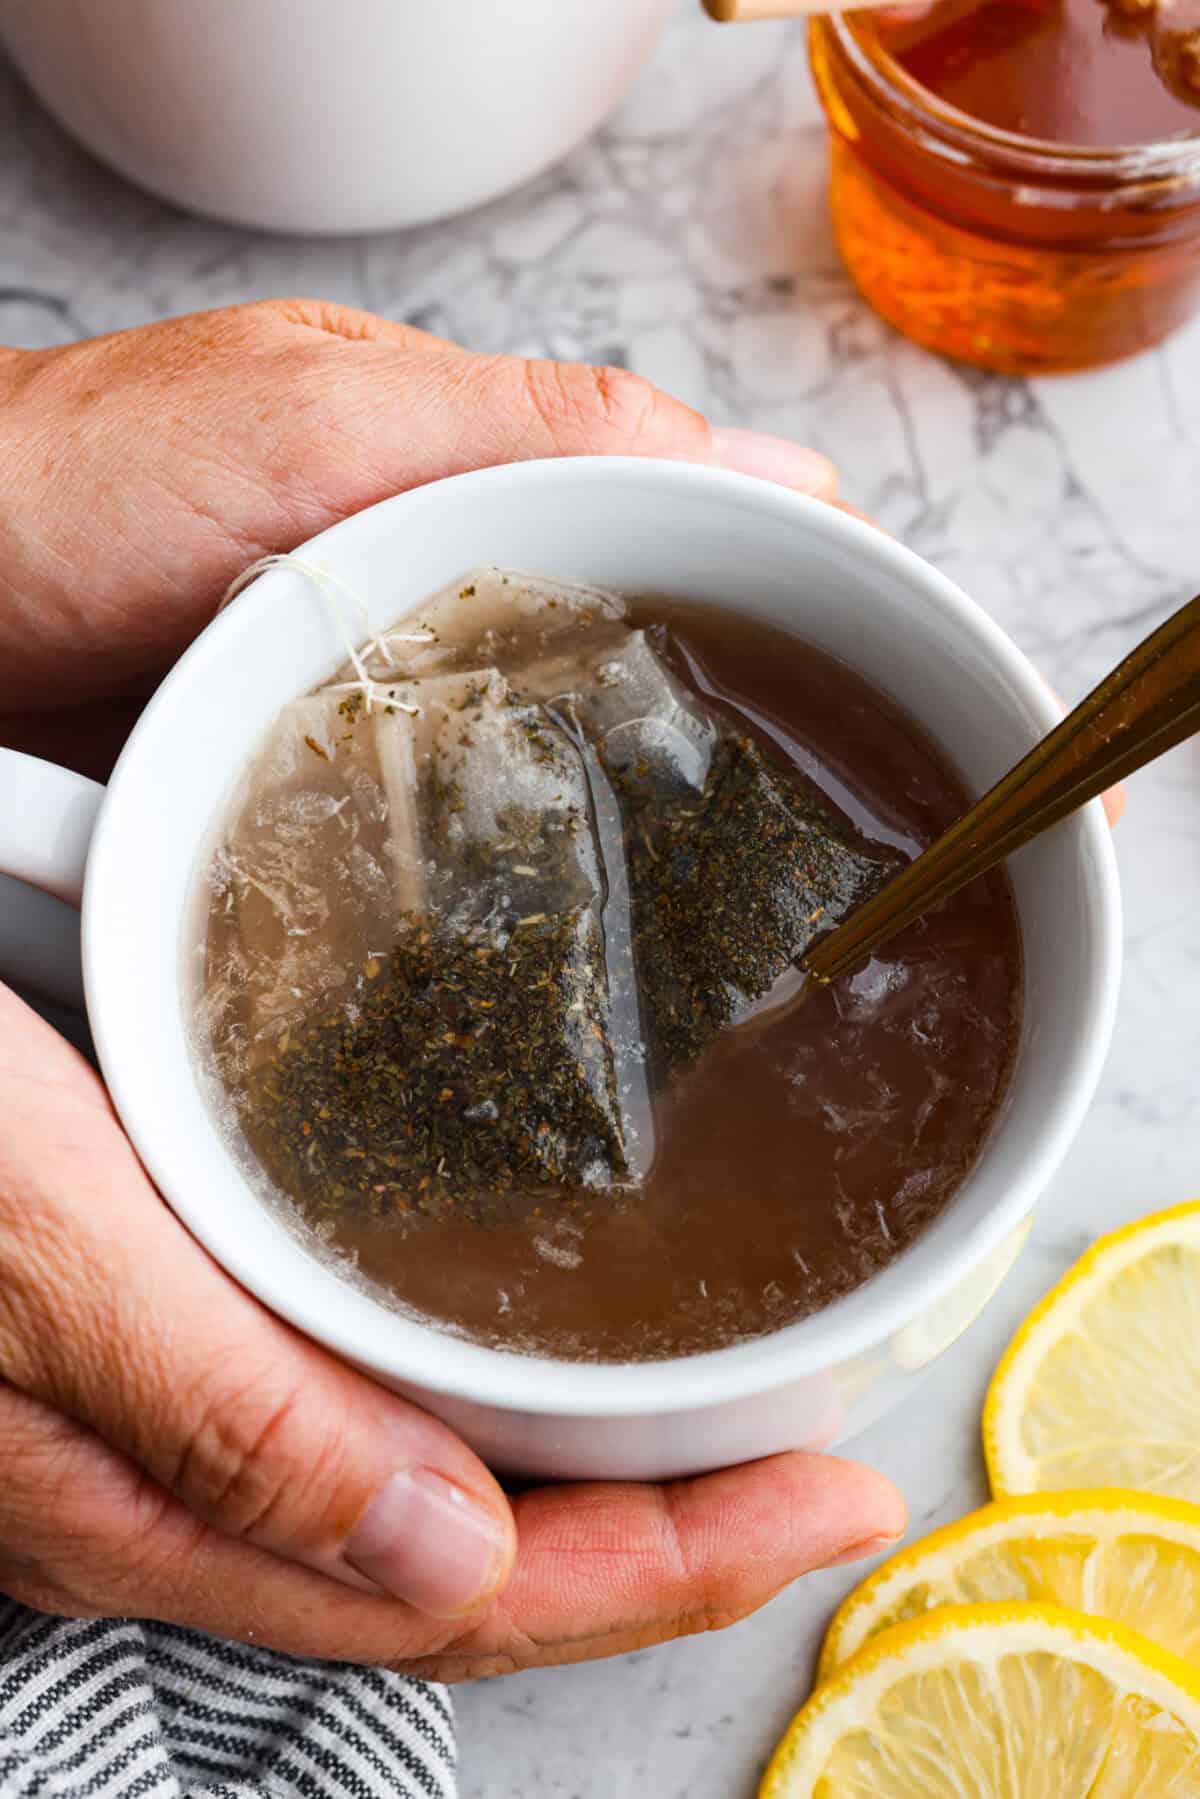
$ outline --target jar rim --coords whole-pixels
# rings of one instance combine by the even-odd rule
[[[1181,177],[1200,177],[1200,134],[1142,144],[1097,147],[1062,143],[1015,133],[979,119],[944,101],[912,76],[882,45],[865,46],[862,17],[834,12],[820,21],[833,35],[858,79],[895,113],[900,113],[933,151],[957,163],[975,159],[981,147],[990,150],[1015,170],[1034,176],[1055,176],[1125,184]]]

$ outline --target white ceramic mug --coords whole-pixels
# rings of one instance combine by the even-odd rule
[[[571,150],[615,107],[655,47],[674,0],[348,0],[18,0],[0,0],[0,38],[36,94],[84,145],[124,175],[182,206],[242,225],[294,232],[342,233],[410,226],[476,205],[525,181]]]
[[[177,1214],[222,1265],[268,1305],[351,1362],[445,1418],[494,1465],[529,1474],[570,1477],[670,1477],[794,1446],[840,1441],[880,1414],[975,1315],[1015,1257],[1033,1206],[1072,1140],[1095,1088],[1110,1036],[1119,978],[1120,922],[1115,860],[1099,803],[1066,821],[1011,862],[1027,964],[1024,1028],[1010,1095],[975,1169],[943,1214],[888,1268],[827,1310],[757,1341],[686,1359],[632,1366],[566,1364],[480,1347],[391,1313],[317,1263],[249,1190],[202,1097],[188,1052],[183,940],[201,854],[239,774],[280,706],[329,675],[345,652],[326,605],[302,575],[279,569],[260,579],[205,631],[162,684],[134,731],[106,791],[30,759],[0,752],[0,869],[69,898],[82,890],[83,963],[90,1023],[114,1104],[147,1169]],[[363,596],[376,629],[481,562],[732,607],[786,626],[851,663],[934,734],[977,795],[1056,722],[1060,711],[1039,677],[998,626],[944,577],[888,537],[821,503],[736,474],[648,459],[584,459],[522,464],[447,479],[377,505],[327,531],[305,550]]]

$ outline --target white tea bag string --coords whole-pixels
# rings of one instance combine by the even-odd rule
[[[262,557],[243,570],[228,587],[216,609],[219,614],[263,573],[273,568],[288,567],[305,576],[330,603],[349,661],[355,672],[356,680],[330,686],[327,691],[361,692],[368,714],[376,701],[419,716],[419,707],[394,700],[369,674],[365,658],[375,654],[386,663],[390,660],[388,646],[393,643],[426,644],[435,641],[435,633],[425,630],[405,633],[390,630],[378,635],[370,633],[368,609],[364,600],[331,571],[292,553],[277,553]],[[364,637],[362,650],[353,641],[342,606],[342,600],[347,600],[360,615]]]

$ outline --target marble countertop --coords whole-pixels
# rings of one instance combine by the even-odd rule
[[[1071,699],[1200,582],[1200,321],[1157,352],[1088,377],[1013,381],[947,365],[896,338],[858,301],[839,267],[823,207],[824,139],[798,28],[787,23],[719,31],[687,4],[643,83],[608,129],[559,168],[512,197],[460,219],[409,234],[335,242],[277,239],[188,219],[120,183],[73,149],[0,68],[0,342],[38,347],[212,305],[296,291],[367,306],[476,346],[628,364],[723,421],[784,433],[821,447],[843,465],[845,493],[974,593]],[[1098,1231],[1200,1192],[1200,741],[1135,777],[1118,841],[1127,913],[1127,967],[1116,1040],[1098,1100],[1040,1215],[1024,1257],[989,1309],[904,1409],[855,1442],[852,1452],[885,1469],[906,1490],[916,1533],[957,1515],[984,1497],[976,1420],[988,1374],[1018,1319]],[[738,1628],[590,1667],[530,1674],[461,1691],[463,1799],[748,1799],[774,1738],[806,1690],[814,1649],[830,1609],[857,1577],[847,1570],[809,1578]]]

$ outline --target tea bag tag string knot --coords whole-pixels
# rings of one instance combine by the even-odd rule
[[[290,568],[310,581],[330,606],[355,678],[341,685],[345,690],[361,693],[368,714],[377,701],[413,715],[420,714],[420,707],[397,701],[372,679],[368,671],[368,659],[374,654],[385,664],[390,662],[389,645],[396,643],[426,644],[435,641],[435,634],[427,630],[408,632],[387,631],[379,635],[370,632],[368,607],[362,597],[329,570],[294,553],[275,553],[258,559],[241,572],[227,588],[216,609],[217,614],[223,611],[262,574],[273,568]],[[344,609],[345,602],[359,615],[363,635],[361,647],[354,641]]]

